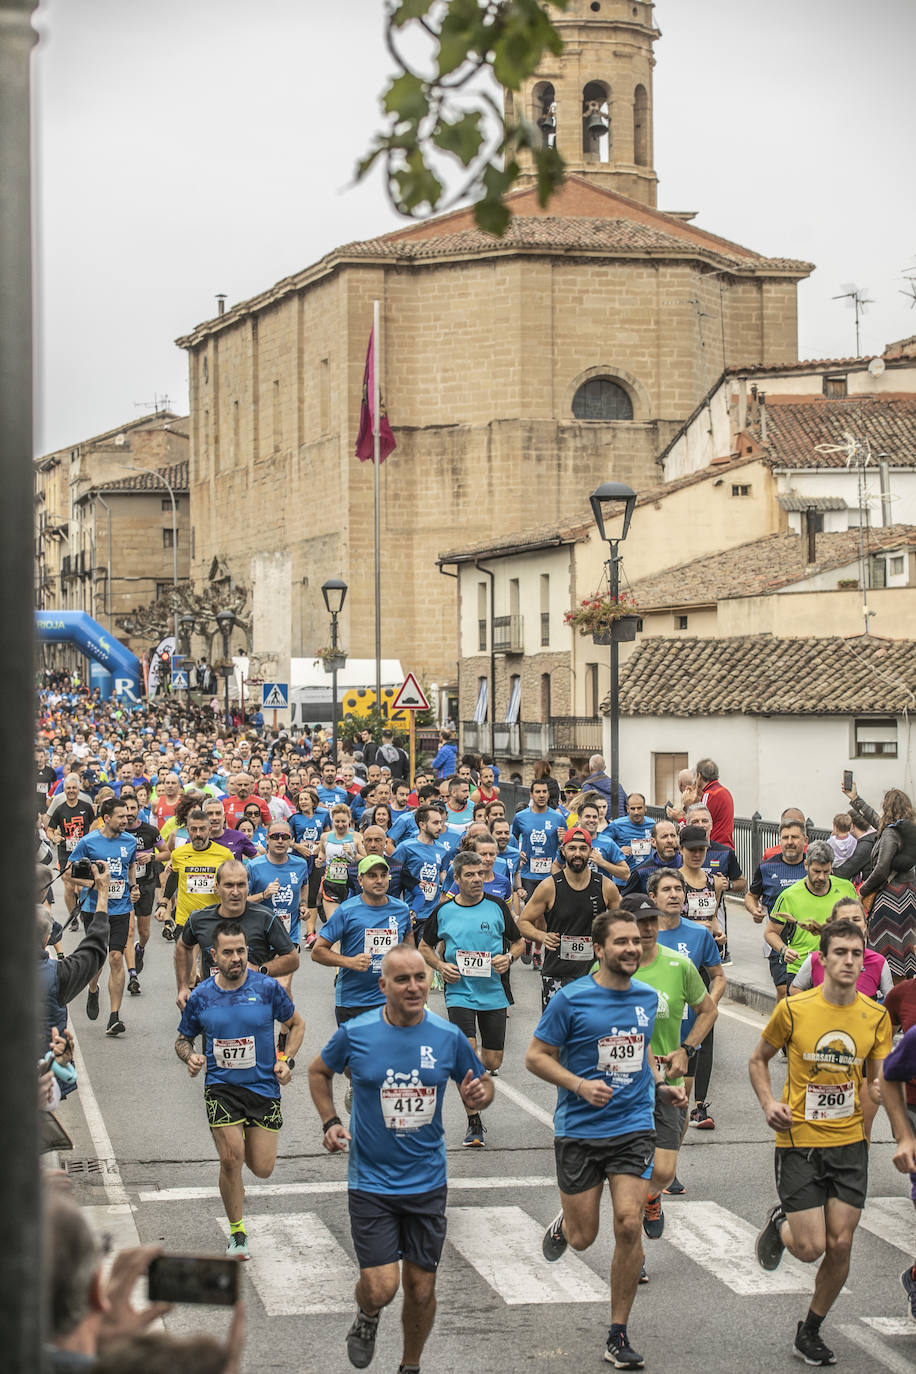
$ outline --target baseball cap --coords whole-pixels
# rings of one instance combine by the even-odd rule
[[[567,829],[563,835],[561,843],[566,843],[575,840],[582,840],[591,847],[592,843],[592,837],[584,827],[578,826],[574,826]]]
[[[631,913],[637,921],[662,914],[647,895],[643,893],[631,893],[622,897],[619,906],[621,910]]]
[[[357,869],[357,874],[360,876],[375,867],[381,866],[388,870],[389,866],[388,862],[383,856],[373,855],[367,855],[360,860]]]
[[[708,847],[709,841],[706,831],[703,827],[695,825],[684,825],[679,833],[679,843],[681,848],[690,847]]]

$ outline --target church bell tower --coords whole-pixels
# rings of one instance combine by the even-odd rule
[[[565,41],[561,55],[547,54],[538,71],[516,92],[505,92],[506,119],[523,115],[538,127],[546,144],[556,145],[569,171],[654,208],[656,204],[657,177],[653,167],[653,46],[661,32],[655,27],[651,0],[572,0],[565,12],[551,10],[551,19]],[[533,162],[527,150],[520,151],[521,185],[534,184]]]

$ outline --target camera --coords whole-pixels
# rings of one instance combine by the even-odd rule
[[[94,877],[93,873],[91,860],[87,859],[79,859],[71,864],[70,870],[72,878],[80,880],[93,880]]]

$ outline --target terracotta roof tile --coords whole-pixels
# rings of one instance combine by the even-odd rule
[[[807,539],[791,533],[777,534],[688,562],[631,583],[629,591],[639,610],[646,611],[676,606],[709,604],[720,599],[769,593],[815,573],[845,566],[857,559],[859,547],[859,529],[816,535],[816,564],[807,566]],[[868,552],[916,546],[916,527],[902,525],[868,530],[866,534]]]
[[[762,635],[712,639],[651,637],[643,640],[621,668],[620,706],[622,715],[691,717],[728,714],[769,715],[895,714],[916,708],[916,640],[888,640],[871,635],[846,638],[780,638]]]
[[[156,472],[167,481],[175,492],[187,493],[189,488],[189,464],[187,460],[178,463],[152,470],[146,474],[137,474],[109,482],[95,483],[93,491],[116,492],[157,490],[167,494],[167,490],[163,482],[157,481],[153,473]]]
[[[584,520],[578,523],[555,524],[536,527],[492,537],[488,541],[467,544],[440,554],[438,561],[446,564],[473,560],[474,557],[495,556],[505,556],[520,550],[581,542],[594,527],[593,520]]]
[[[747,435],[762,448],[761,456],[773,466],[791,468],[846,467],[846,455],[841,452],[825,453],[816,451],[819,445],[838,445],[844,443],[847,432],[870,444],[875,463],[879,453],[894,467],[916,467],[916,396],[894,396],[876,396],[832,399],[821,397],[801,401],[773,396],[766,400],[766,443],[762,441],[759,410],[755,412],[746,429]]]

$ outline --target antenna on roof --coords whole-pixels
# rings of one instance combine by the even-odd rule
[[[860,319],[864,312],[867,305],[875,302],[866,295],[867,288],[861,288],[852,283],[847,283],[841,285],[841,293],[832,299],[844,299],[850,302],[855,312],[856,357],[861,357],[860,338]]]
[[[862,609],[866,636],[870,633],[869,623],[874,614],[868,604],[868,592],[870,581],[866,542],[869,494],[866,487],[865,469],[873,462],[869,439],[860,440],[848,430],[843,430],[844,442],[836,445],[815,445],[815,451],[821,453],[839,453],[844,455],[847,468],[855,467],[857,474],[858,496],[858,544],[859,580],[863,598]]]
[[[148,412],[151,408],[157,415],[171,409],[171,401],[167,393],[162,395],[154,392],[154,399],[151,401],[133,403],[136,408],[140,408]]]

